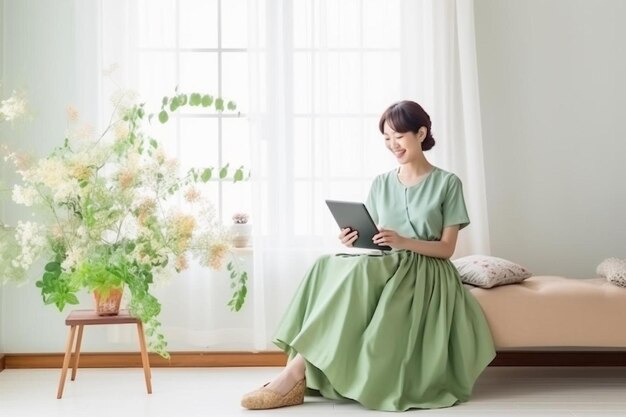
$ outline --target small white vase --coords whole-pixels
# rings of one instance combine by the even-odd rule
[[[234,247],[239,248],[248,247],[250,242],[252,228],[251,224],[233,224],[230,229],[232,237],[232,242]]]

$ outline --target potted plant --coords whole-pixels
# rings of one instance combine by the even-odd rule
[[[248,214],[239,212],[232,215],[233,224],[231,225],[231,229],[233,246],[237,248],[241,248],[249,246],[249,242],[251,234],[251,226],[248,222],[249,218]]]
[[[166,342],[158,321],[161,305],[151,290],[155,281],[187,268],[190,256],[197,258],[201,264],[218,270],[226,265],[233,283],[234,294],[229,304],[233,310],[239,310],[245,300],[247,275],[239,266],[232,255],[228,232],[217,220],[211,203],[204,192],[212,175],[213,167],[191,169],[184,176],[179,174],[177,161],[166,154],[157,140],[146,134],[144,127],[156,116],[161,123],[167,123],[170,113],[184,106],[214,107],[217,111],[235,110],[234,103],[195,93],[188,95],[177,92],[173,97],[164,97],[158,114],[147,114],[143,104],[136,104],[129,94],[118,94],[115,103],[115,112],[102,135],[94,136],[78,123],[77,110],[69,109],[70,131],[64,141],[48,155],[24,167],[16,154],[8,154],[6,158],[14,163],[23,183],[13,186],[13,201],[28,206],[38,205],[44,207],[44,217],[38,221],[19,221],[14,232],[20,250],[13,263],[16,268],[26,271],[39,256],[47,260],[42,276],[36,283],[46,304],[55,304],[60,311],[68,304],[78,304],[77,292],[82,289],[93,292],[100,314],[116,314],[122,291],[130,293],[130,312],[144,322],[151,350],[167,357]],[[235,182],[244,179],[242,166],[231,175]],[[181,196],[185,201],[185,208],[172,203]],[[231,176],[223,166],[220,170],[220,178]]]

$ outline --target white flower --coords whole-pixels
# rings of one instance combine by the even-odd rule
[[[27,103],[23,95],[13,91],[11,96],[7,99],[0,101],[0,119],[3,119],[7,121],[12,121],[16,119],[20,116],[25,114],[27,107]]]
[[[73,247],[67,251],[65,260],[61,264],[61,268],[65,271],[69,271],[74,267],[82,263],[84,255],[84,249],[81,247]]]
[[[39,198],[38,192],[34,188],[27,186],[23,187],[19,185],[15,185],[12,192],[12,198],[15,203],[24,205],[29,207],[38,202]]]
[[[39,257],[47,245],[46,234],[46,228],[43,226],[33,222],[23,222],[19,221],[16,228],[15,237],[16,240],[21,249],[21,253],[14,259],[12,263],[14,267],[25,269],[29,268],[37,257]]]

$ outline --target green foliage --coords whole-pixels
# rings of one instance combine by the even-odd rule
[[[207,183],[213,179],[214,167],[192,168],[181,178],[172,179],[161,167],[164,161],[157,160],[160,143],[142,132],[143,120],[151,121],[156,115],[160,123],[168,123],[171,114],[186,106],[214,107],[218,111],[235,111],[236,105],[232,102],[224,103],[223,99],[195,92],[190,94],[180,93],[177,87],[174,95],[163,97],[160,110],[155,114],[147,114],[142,103],[134,105],[125,110],[118,123],[127,131],[123,140],[117,139],[105,154],[108,160],[90,165],[70,167],[81,191],[77,196],[72,195],[57,201],[52,194],[42,199],[56,218],[63,236],[49,239],[53,257],[46,265],[42,277],[36,282],[45,304],[53,304],[61,311],[65,306],[78,304],[77,292],[81,290],[97,291],[106,298],[113,288],[126,288],[130,293],[130,311],[144,323],[150,349],[164,357],[169,357],[166,341],[157,318],[161,310],[161,303],[151,292],[155,273],[168,265],[169,257],[173,259],[184,253],[176,236],[169,236],[167,228],[157,215],[144,207],[136,207],[131,190],[139,179],[131,174],[124,180],[122,169],[117,176],[108,178],[100,173],[105,164],[112,163],[131,168],[128,155],[132,154],[136,158],[148,156],[157,162],[154,177],[157,200],[156,204],[187,186],[196,183]],[[232,310],[239,311],[243,306],[247,292],[247,273],[231,262],[227,267],[233,283],[233,295],[228,304]],[[122,225],[128,215],[140,220],[144,232],[131,240],[119,239]],[[98,160],[97,152],[93,158],[78,158],[67,137],[51,155],[61,161],[76,160]],[[220,181],[231,178],[235,182],[245,180],[244,166],[232,171],[227,163],[217,170]],[[73,241],[85,241],[85,253],[81,253],[77,261],[71,262],[69,248],[80,253],[81,249]],[[104,235],[111,235],[111,240],[103,240]],[[83,232],[77,232],[79,225]],[[68,229],[73,231],[66,236]]]
[[[248,276],[246,271],[242,269],[238,263],[229,262],[227,265],[227,270],[230,274],[231,286],[233,293],[232,297],[228,304],[233,311],[240,311],[245,301],[247,294],[247,284]]]
[[[75,305],[79,303],[78,299],[75,294],[79,287],[73,285],[69,280],[64,279],[62,270],[59,262],[53,261],[46,264],[44,273],[41,279],[36,282],[36,286],[41,289],[42,298],[45,304],[55,304],[59,310],[63,310],[66,304],[70,304]]]

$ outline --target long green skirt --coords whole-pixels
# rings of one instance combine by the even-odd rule
[[[382,256],[359,255],[355,256],[329,255],[319,258],[306,275],[298,289],[278,329],[273,342],[292,358],[298,353],[305,359],[307,387],[330,399],[352,399],[371,409],[391,411],[402,411],[412,408],[441,408],[469,400],[475,380],[495,356],[491,334],[479,304],[462,285],[457,271],[450,261],[426,256],[408,251],[398,251]]]

